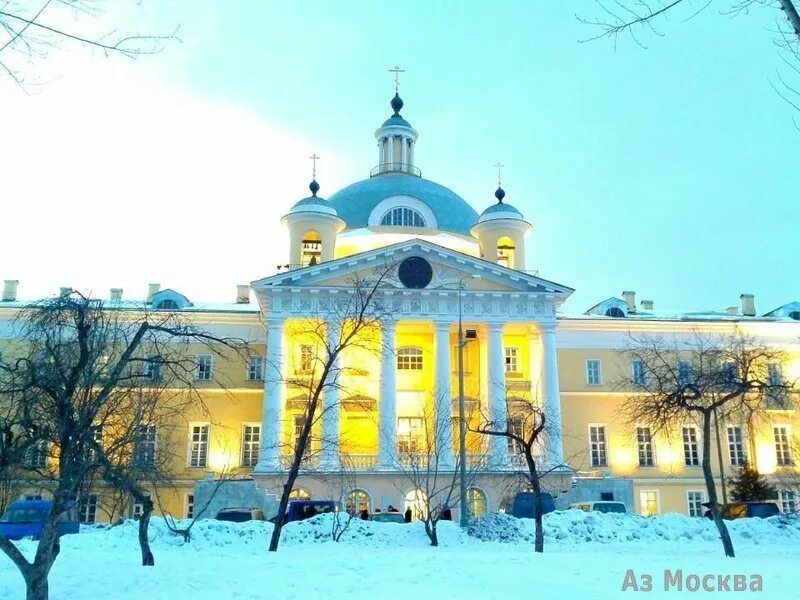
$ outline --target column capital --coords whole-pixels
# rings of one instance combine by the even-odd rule
[[[538,325],[539,328],[542,333],[551,333],[556,331],[557,325],[557,321],[548,321],[546,322],[539,322]]]
[[[487,327],[490,332],[502,332],[506,323],[500,322],[490,321],[486,323]]]

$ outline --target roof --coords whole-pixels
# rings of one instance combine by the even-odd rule
[[[320,212],[333,215],[337,215],[337,211],[329,201],[323,198],[315,196],[309,196],[311,197],[304,198],[295,203],[290,210],[290,213],[305,212]]]
[[[330,204],[336,209],[338,216],[345,221],[347,229],[351,229],[367,227],[370,215],[379,202],[389,197],[406,195],[417,199],[427,205],[435,215],[439,229],[469,236],[469,231],[478,219],[478,214],[468,203],[453,191],[432,181],[412,175],[401,173],[385,173],[354,183],[335,193],[329,199]]]
[[[411,126],[403,117],[398,114],[393,115],[382,124],[382,127],[393,126],[402,126],[406,127],[411,128]]]
[[[483,222],[496,219],[502,219],[523,220],[522,213],[512,205],[501,202],[490,206],[483,211],[479,217],[478,222]]]

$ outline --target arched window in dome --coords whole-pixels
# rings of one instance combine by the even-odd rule
[[[156,309],[161,310],[177,310],[179,307],[177,303],[172,299],[167,298],[167,299],[162,300],[156,304]]]
[[[794,320],[800,321],[800,311],[793,311],[788,314],[789,318],[793,319]]]
[[[605,316],[616,318],[625,318],[625,313],[618,307],[611,307],[605,311]]]
[[[514,268],[515,262],[515,246],[513,241],[508,237],[501,237],[497,243],[497,264],[510,268]]]
[[[322,249],[322,245],[321,236],[315,231],[309,231],[304,234],[301,243],[301,267],[313,266],[319,263],[321,259]]]
[[[380,221],[380,225],[385,226],[414,227],[427,227],[425,221],[421,214],[415,210],[407,207],[396,207],[385,213]]]

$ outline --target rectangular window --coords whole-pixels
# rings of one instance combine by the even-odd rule
[[[691,361],[685,360],[679,360],[678,363],[678,381],[679,385],[688,385],[692,383],[693,377],[693,372],[692,365]]]
[[[783,513],[788,514],[794,514],[798,509],[798,496],[796,492],[792,490],[780,490],[779,493],[780,508]]]
[[[103,426],[92,426],[92,438],[95,443],[102,448],[103,446]],[[98,457],[97,453],[92,446],[85,448],[86,461],[93,462],[97,461]]]
[[[144,504],[139,502],[134,502],[132,509],[132,518],[137,520],[143,515],[144,511]],[[149,499],[151,498],[151,494],[145,492],[145,496]]]
[[[47,440],[41,440],[36,442],[27,450],[25,460],[25,466],[30,469],[42,469],[46,468],[49,451],[49,444]]]
[[[637,446],[638,452],[639,466],[648,467],[654,466],[655,463],[654,456],[652,434],[650,427],[636,427]]]
[[[294,448],[296,449],[299,444],[302,433],[303,428],[306,422],[306,416],[302,414],[294,415],[294,433],[293,431]]]
[[[243,467],[253,467],[257,464],[259,457],[261,430],[261,424],[245,424],[243,427],[242,450],[242,456],[241,463]]]
[[[209,424],[191,424],[189,430],[190,434],[189,443],[189,467],[206,467],[208,458],[209,430]]]
[[[142,378],[147,380],[156,381],[160,380],[162,375],[162,362],[159,357],[155,356],[151,357],[148,357],[142,366]]]
[[[153,467],[155,463],[157,446],[157,430],[155,425],[140,425],[139,428],[136,442],[134,458],[134,463],[136,467],[145,469]]]
[[[741,426],[728,426],[727,429],[728,444],[729,450],[729,457],[731,466],[742,466],[746,461],[746,455],[744,449],[743,431]]]
[[[397,370],[422,370],[423,366],[423,354],[421,349],[412,347],[400,348],[397,352]]]
[[[194,517],[194,493],[185,493],[185,517],[190,519]]]
[[[420,443],[422,439],[424,423],[422,418],[418,417],[402,417],[398,419],[397,431],[398,451],[399,454],[415,454],[420,452]]]
[[[526,421],[525,417],[519,415],[510,417],[508,423],[510,432],[522,439],[527,440]],[[513,455],[520,455],[524,453],[523,444],[517,439],[509,437],[507,441],[508,454]]]
[[[780,363],[770,363],[767,365],[768,369],[768,381],[769,385],[779,387],[784,384],[783,375]]]
[[[504,347],[504,364],[505,372],[518,372],[518,348],[514,347]]]
[[[586,361],[586,382],[590,385],[601,385],[601,361],[597,359],[590,359]]]
[[[698,428],[694,426],[684,426],[682,429],[682,435],[684,454],[684,462],[685,466],[700,466],[698,435]]]
[[[81,523],[86,524],[92,524],[96,522],[97,506],[97,494],[88,494],[88,495],[81,497],[79,503],[79,518]]]
[[[775,425],[773,429],[776,453],[776,464],[779,466],[790,466],[794,464],[791,450],[789,428],[785,425]]]
[[[212,373],[213,363],[211,355],[200,355],[196,357],[196,366],[195,379],[201,381],[208,381],[212,379]]]
[[[608,467],[607,454],[607,427],[604,425],[589,425],[590,445],[590,461],[592,467]]]
[[[692,517],[703,517],[705,510],[702,505],[705,500],[705,492],[701,490],[691,490],[687,492],[687,497],[688,515]]]
[[[633,360],[632,363],[632,382],[636,385],[645,385],[646,381],[646,374],[645,365],[642,360]]]
[[[249,356],[248,373],[248,380],[253,381],[259,381],[264,379],[264,372],[265,360],[263,356]]]
[[[644,516],[648,516],[657,515],[659,511],[659,494],[657,490],[642,490],[639,492],[640,506],[640,513]]]
[[[314,366],[314,350],[312,345],[308,344],[301,344],[299,348],[299,361],[300,371],[306,373],[311,372]]]

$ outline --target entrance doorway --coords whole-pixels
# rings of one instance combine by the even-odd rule
[[[405,495],[404,511],[410,509],[412,521],[417,520],[424,519],[427,513],[427,498],[424,492],[418,489],[413,489]]]

